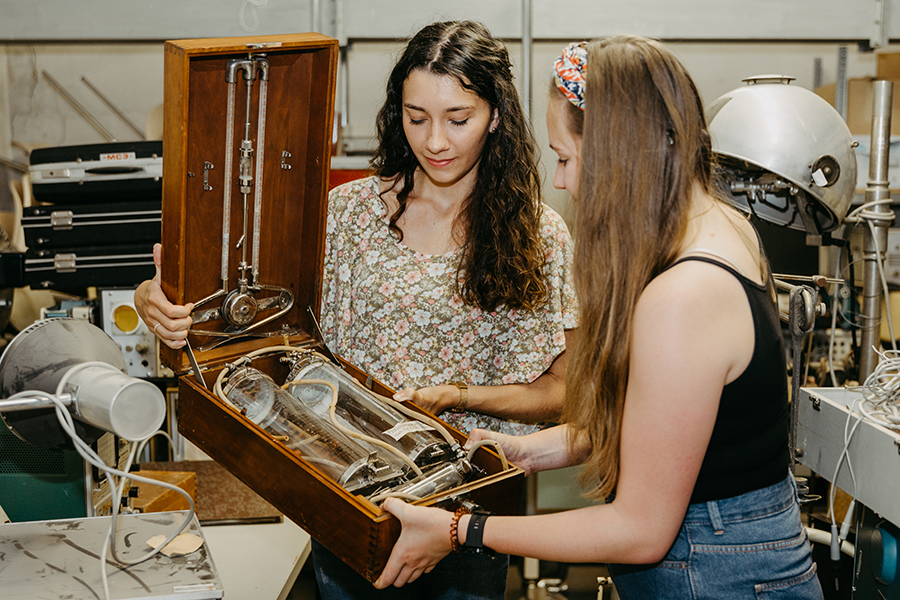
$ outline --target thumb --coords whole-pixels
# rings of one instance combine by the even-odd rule
[[[411,388],[407,388],[397,392],[393,395],[393,399],[397,401],[408,401],[413,400],[415,391],[415,389]]]
[[[157,284],[161,283],[161,272],[162,248],[161,244],[157,243],[153,245],[153,259],[156,270],[156,273],[153,279]]]
[[[402,517],[405,513],[408,507],[407,503],[400,499],[391,497],[386,499],[381,505],[382,509],[390,513],[402,521]]]
[[[474,443],[483,440],[491,440],[500,441],[500,437],[491,431],[476,428],[470,432],[469,436],[464,445],[465,449],[470,449]]]

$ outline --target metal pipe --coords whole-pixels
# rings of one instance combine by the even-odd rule
[[[144,140],[146,139],[145,133],[141,130],[103,94],[89,81],[86,77],[82,76],[81,81],[98,96],[99,99],[137,135],[139,139]]]
[[[847,63],[848,50],[846,46],[840,46],[838,50],[837,73],[836,77],[835,98],[835,108],[846,122],[848,115],[848,86]]]
[[[863,382],[868,375],[872,373],[877,365],[878,357],[875,349],[880,347],[881,304],[884,299],[880,275],[887,247],[888,228],[894,217],[892,210],[884,202],[890,200],[888,174],[893,83],[889,81],[875,81],[874,87],[869,176],[865,197],[865,203],[878,203],[871,206],[870,212],[885,214],[884,219],[870,220],[872,227],[864,231],[864,256],[861,352],[859,381]]]
[[[338,79],[337,83],[338,87],[339,99],[340,120],[339,124],[342,134],[345,132],[348,126],[349,101],[348,60],[347,54],[349,49],[346,45],[339,48]],[[344,153],[342,148],[337,148],[337,155],[343,155]],[[341,134],[338,139],[343,138]]]
[[[116,142],[116,140],[110,132],[83,106],[50,75],[46,71],[42,71],[43,76],[54,90],[64,98],[70,105],[77,112],[108,142]]]
[[[18,412],[35,409],[39,409],[52,408],[56,406],[54,402],[43,396],[35,396],[33,397],[22,397],[11,399],[0,400],[0,413],[7,412]],[[58,397],[64,406],[70,406],[73,402],[73,396],[64,394]]]

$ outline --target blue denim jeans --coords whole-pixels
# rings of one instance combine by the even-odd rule
[[[322,600],[405,600],[504,600],[509,560],[508,555],[498,555],[494,558],[482,554],[452,553],[439,562],[431,572],[423,575],[415,581],[400,588],[391,587],[380,591],[320,544],[313,540],[311,553],[317,584]]]
[[[727,499],[690,505],[681,529],[670,551],[661,562],[653,565],[609,565],[615,588],[622,599],[721,600],[820,600],[824,597],[817,577],[807,536],[800,519],[796,486],[790,473],[785,480],[772,486]]]

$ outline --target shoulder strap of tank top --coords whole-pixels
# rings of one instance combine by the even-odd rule
[[[670,269],[681,263],[689,261],[699,261],[717,266],[727,271],[739,279],[748,279],[742,274],[736,268],[722,260],[708,256],[696,254],[692,254],[681,257],[665,269]]]
[[[747,276],[739,267],[719,252],[707,248],[699,247],[692,247],[682,254],[683,257],[698,255],[706,255],[714,259],[716,259],[717,263],[722,263],[730,266],[736,271],[745,277]],[[679,259],[675,264],[681,260]]]

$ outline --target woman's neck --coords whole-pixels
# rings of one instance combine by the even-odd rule
[[[412,250],[429,255],[440,255],[453,251],[465,243],[465,228],[460,222],[459,216],[466,201],[471,193],[475,179],[474,171],[462,179],[449,185],[437,184],[420,169],[414,174],[414,188],[407,197],[406,209],[396,224],[403,233],[403,243]],[[386,200],[389,215],[394,213],[399,206],[395,191],[382,197]]]
[[[709,195],[699,184],[695,183],[687,230],[678,256],[694,253],[708,253],[728,261],[740,271],[754,279],[759,278],[761,258],[757,238],[748,220],[736,210]]]
[[[437,182],[430,178],[422,168],[417,169],[414,175],[414,187],[408,197],[409,201],[424,201],[429,202],[445,210],[451,210],[455,207],[457,211],[462,207],[472,192],[477,179],[477,167],[460,179],[451,183],[445,183]]]

